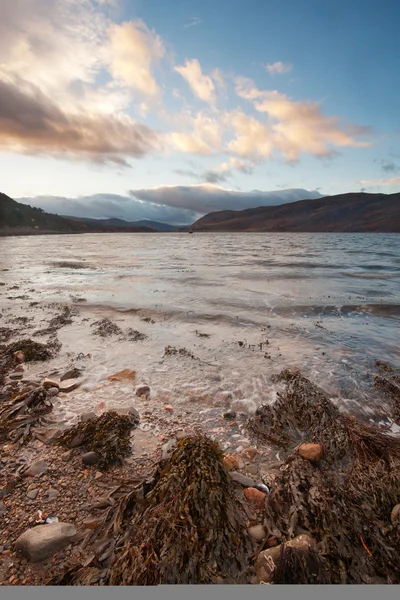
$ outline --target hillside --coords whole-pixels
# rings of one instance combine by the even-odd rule
[[[92,218],[69,216],[63,216],[63,218],[75,221],[97,225],[124,227],[148,227],[160,232],[182,231],[185,228],[171,225],[170,224],[147,220],[133,221],[132,222],[117,218],[98,219]]]
[[[19,203],[2,193],[0,193],[0,235],[30,235],[52,233],[90,233],[113,232],[153,232],[156,230],[150,227],[136,226],[121,227],[115,226],[107,226],[99,224],[86,223],[47,213],[40,209]]]
[[[312,200],[304,200],[282,205],[270,207],[261,207],[239,211],[222,211],[210,213],[201,218],[192,225],[193,231],[243,231],[266,232],[270,231],[287,232],[400,232],[400,193],[387,195],[383,194],[349,193]]]

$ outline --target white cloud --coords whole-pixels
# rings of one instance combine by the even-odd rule
[[[183,66],[176,66],[175,71],[177,72],[187,81],[195,96],[204,101],[211,104],[215,103],[215,87],[211,77],[202,73],[201,65],[197,59],[190,60],[187,60]]]
[[[186,28],[188,28],[199,25],[203,22],[200,18],[196,17],[194,17],[183,26]]]
[[[278,74],[282,74],[288,72],[292,70],[293,66],[292,64],[285,64],[279,61],[278,62],[272,63],[268,63],[265,67],[269,74],[273,75]]]
[[[358,183],[366,187],[378,187],[382,186],[386,187],[395,186],[400,186],[400,177],[393,177],[395,178],[383,179],[360,180]]]
[[[192,131],[174,132],[166,135],[165,139],[167,143],[171,143],[173,147],[182,152],[207,155],[222,151],[222,140],[223,128],[221,123],[217,120],[202,113],[198,113],[195,117],[182,117],[182,125],[190,124]]]

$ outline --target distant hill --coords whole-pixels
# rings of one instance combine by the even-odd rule
[[[134,221],[130,222],[117,218],[100,219],[70,216],[63,216],[63,218],[67,219],[95,225],[113,226],[124,227],[149,227],[154,230],[161,232],[181,231],[185,229],[185,227],[180,227],[155,221],[146,220]]]
[[[310,200],[303,200],[278,206],[253,208],[240,211],[221,211],[209,213],[195,222],[190,228],[195,231],[227,231],[284,232],[400,232],[400,193],[390,194],[350,193]]]
[[[50,233],[89,233],[112,232],[140,232],[144,233],[155,232],[153,228],[141,226],[135,226],[121,227],[117,225],[111,226],[105,226],[101,224],[86,223],[47,213],[41,209],[33,207],[17,202],[1,192],[0,195],[0,235],[26,235]]]

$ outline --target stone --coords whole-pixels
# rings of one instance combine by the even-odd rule
[[[73,369],[68,371],[60,377],[60,380],[61,382],[69,379],[75,379],[79,377],[82,373],[80,369],[75,368]]]
[[[135,392],[136,396],[140,397],[144,395],[147,399],[150,395],[151,390],[150,387],[147,385],[140,385],[136,387]]]
[[[400,504],[397,504],[393,509],[391,513],[391,522],[394,524],[400,524]]]
[[[63,549],[71,543],[77,532],[74,526],[68,523],[59,522],[46,525],[39,525],[24,532],[15,542],[15,550],[31,562],[41,562],[51,557],[58,552]]]
[[[236,419],[237,414],[236,412],[232,410],[227,410],[223,415],[224,419],[228,420],[232,420]]]
[[[92,466],[98,463],[100,459],[99,455],[95,452],[88,452],[82,455],[82,461],[84,465],[88,466]]]
[[[248,532],[251,537],[256,541],[260,543],[261,542],[266,538],[266,532],[264,526],[259,524],[248,528]]]
[[[97,417],[96,413],[92,412],[85,412],[80,415],[80,421],[84,423],[97,418]]]
[[[3,501],[0,501],[0,516],[2,516],[7,512],[7,508]]]
[[[95,476],[95,480],[97,480],[101,478],[102,476],[103,478],[103,473],[99,471],[96,471]]]
[[[256,574],[258,582],[270,583],[273,579],[273,574],[275,569],[279,563],[281,555],[281,545],[262,551],[258,556],[255,563]],[[286,543],[286,547],[293,547],[306,554],[308,553],[309,549],[316,546],[315,540],[310,536],[306,534],[299,535]]]
[[[46,493],[46,497],[48,500],[52,500],[58,497],[59,496],[59,492],[55,489],[54,488],[50,488]]]
[[[271,548],[279,545],[279,540],[274,536],[270,536],[272,537],[269,537],[266,543],[269,548]]]
[[[257,510],[263,510],[265,506],[265,502],[266,494],[252,487],[244,489],[244,494],[249,503],[253,505]]]
[[[42,386],[43,388],[47,390],[51,388],[55,388],[59,389],[60,387],[59,383],[53,380],[47,378],[43,381]]]
[[[253,461],[258,452],[256,448],[252,447],[248,447],[243,450],[241,454],[244,459],[246,460]]]
[[[298,455],[304,459],[308,460],[312,462],[318,462],[322,459],[323,451],[322,446],[319,444],[310,443],[306,443],[300,445],[297,450]]]
[[[136,376],[136,372],[132,370],[128,369],[125,369],[121,371],[109,376],[108,379],[110,381],[115,381],[119,382],[124,381],[131,381],[135,380]]]
[[[255,483],[251,478],[245,476],[240,473],[235,472],[231,472],[230,474],[233,480],[237,483],[238,483],[244,487],[252,487],[256,484]]]
[[[67,462],[72,458],[73,452],[72,450],[67,450],[69,451],[64,452],[61,454],[61,458],[63,462]]]
[[[21,363],[25,361],[25,354],[21,351],[17,351],[13,353],[14,356],[19,363]]]
[[[46,472],[47,470],[47,465],[46,461],[41,460],[31,464],[28,468],[24,473],[24,476],[27,476],[32,477],[40,475]]]
[[[51,428],[43,430],[37,431],[35,433],[36,438],[42,442],[47,445],[51,445],[63,435],[64,430],[60,428]]]
[[[64,380],[62,387],[60,384],[60,392],[67,393],[72,391],[81,386],[82,382],[83,381],[69,380]]]
[[[57,396],[59,393],[59,388],[55,387],[49,387],[51,388],[47,389],[47,396],[51,398]]]
[[[35,500],[39,492],[39,489],[35,488],[37,489],[33,489],[27,492],[27,497],[31,500]]]
[[[140,421],[140,415],[138,411],[132,406],[128,407],[125,407],[116,409],[115,412],[116,412],[121,415],[125,415],[133,417],[134,420],[138,422]]]
[[[235,469],[238,468],[239,464],[238,459],[231,455],[226,455],[223,460],[223,463],[226,469],[230,470],[230,471]]]
[[[174,409],[173,408],[171,405],[165,405],[164,407],[165,411],[169,412],[173,412]]]
[[[84,434],[76,434],[69,444],[68,447],[71,449],[75,448],[83,444],[85,438]]]

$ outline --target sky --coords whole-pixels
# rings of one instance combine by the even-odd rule
[[[213,210],[238,209],[358,191],[392,193],[400,191],[400,37],[398,33],[400,2],[394,0],[239,0],[0,0],[0,190],[17,200],[62,215],[157,220],[184,225]]]

